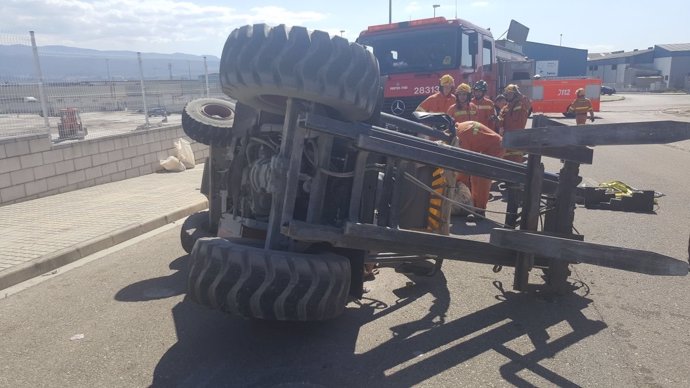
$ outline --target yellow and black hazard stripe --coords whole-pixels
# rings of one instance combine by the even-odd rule
[[[443,233],[443,225],[449,221],[445,219],[442,209],[443,201],[442,197],[431,194],[430,196],[427,221],[427,230],[436,233]],[[432,190],[442,196],[446,195],[446,190],[448,186],[448,182],[444,175],[444,169],[440,168],[436,168],[432,174],[433,178],[431,186]]]

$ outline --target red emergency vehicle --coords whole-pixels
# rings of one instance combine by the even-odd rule
[[[439,90],[439,78],[446,73],[453,76],[457,84],[464,82],[472,83],[483,78],[490,86],[489,95],[495,95],[497,72],[494,40],[490,31],[460,19],[446,20],[443,16],[426,19],[372,26],[360,34],[356,42],[372,48],[379,62],[381,74],[385,79],[384,86],[384,111],[409,118],[420,102]]]
[[[384,78],[384,104],[382,111],[409,118],[420,102],[439,90],[439,78],[444,74],[452,74],[457,85],[463,82],[471,84],[483,78],[488,84],[488,96],[494,98],[502,87],[512,83],[517,84],[523,93],[532,100],[532,112],[555,113],[567,113],[568,106],[574,99],[577,88],[584,88],[593,105],[594,111],[599,111],[601,80],[592,78],[549,78],[533,79],[533,63],[526,61],[513,66],[509,63],[497,62],[495,44],[491,31],[461,19],[448,20],[442,17],[371,26],[361,32],[357,42],[371,48],[379,62],[381,74]]]
[[[600,110],[600,98],[601,80],[596,78],[564,78],[555,77],[551,78],[544,78],[534,79],[521,86],[522,91],[532,100],[532,112],[555,113],[562,113],[567,116],[570,116],[567,111],[569,106],[576,97],[576,90],[582,87],[585,91],[585,97],[591,99],[593,110],[597,112]]]

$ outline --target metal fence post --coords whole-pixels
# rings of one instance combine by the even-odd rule
[[[38,54],[38,51],[35,39],[34,31],[29,31],[30,35],[34,61],[36,73],[39,83],[39,93],[42,112],[43,113],[44,123],[47,130],[50,131],[49,116],[46,100],[43,77]]]
[[[109,58],[104,59],[106,63],[107,78],[109,89],[110,95],[115,101],[115,96],[111,75],[110,73]]]
[[[137,52],[138,61],[140,76],[140,82],[143,102],[143,106],[145,118],[146,127],[150,126],[148,115],[148,111],[146,99],[144,79],[143,68],[142,64],[141,53]]]
[[[203,56],[204,63],[205,83],[205,91],[206,95],[204,95],[208,98],[210,93],[209,88],[208,76],[207,57],[205,56]]]

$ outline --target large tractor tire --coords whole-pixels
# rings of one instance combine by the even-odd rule
[[[209,211],[202,211],[190,215],[183,223],[180,238],[182,247],[187,253],[191,253],[195,243],[199,238],[212,236],[209,225]]]
[[[208,145],[212,144],[222,146],[228,145],[233,135],[232,131],[235,119],[235,104],[225,100],[213,98],[199,98],[191,101],[185,105],[182,114],[182,124],[185,134],[195,141]]]
[[[336,317],[343,311],[348,299],[350,280],[350,264],[347,258],[332,253],[312,254],[268,250],[247,245],[241,245],[222,238],[203,238],[198,240],[190,256],[190,269],[188,281],[188,295],[197,303],[242,317],[271,320],[304,321],[324,320]]]
[[[321,31],[309,31],[303,27],[270,26],[263,24],[254,24],[235,29],[229,36],[223,50],[220,67],[220,79],[224,93],[257,109],[279,114],[284,114],[288,97],[318,103],[331,108],[343,119],[361,121],[370,119],[375,112],[379,98],[380,82],[378,63],[373,54],[360,45],[337,36],[331,38],[328,33]]]

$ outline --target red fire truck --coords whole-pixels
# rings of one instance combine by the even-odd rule
[[[587,97],[591,99],[595,110],[599,111],[600,80],[589,78],[551,78],[532,79],[534,66],[508,66],[503,62],[497,62],[495,44],[491,31],[461,19],[448,20],[443,17],[425,19],[371,26],[360,34],[357,42],[371,48],[379,62],[381,74],[384,78],[384,102],[383,111],[408,118],[422,100],[439,90],[438,80],[444,74],[452,74],[457,84],[464,82],[471,84],[483,78],[489,86],[488,95],[494,97],[499,89],[510,83],[517,83],[525,95],[533,99],[533,112],[556,113],[566,113],[568,106],[575,97],[575,89],[585,87]],[[529,68],[533,70],[513,74],[510,70],[518,67]]]

